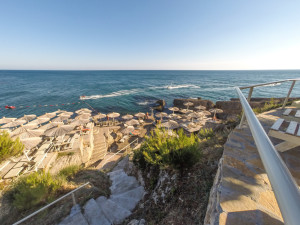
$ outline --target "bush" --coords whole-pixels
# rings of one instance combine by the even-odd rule
[[[15,141],[11,139],[8,132],[4,131],[0,133],[0,163],[6,159],[13,156],[17,156],[21,155],[24,149],[24,146],[20,141],[18,137]]]
[[[208,139],[214,137],[215,135],[214,131],[210,128],[211,129],[205,128],[203,129],[201,129],[198,134],[201,139]]]
[[[36,172],[31,174],[27,176],[22,177],[18,180],[13,189],[13,205],[17,208],[21,210],[28,209],[41,203],[46,203],[50,201],[54,198],[57,191],[61,186],[62,182],[61,180],[54,177],[49,173],[47,173],[43,172]]]
[[[64,168],[59,171],[58,176],[62,178],[62,179],[66,179],[71,177],[75,175],[81,168],[79,165],[70,165],[72,166],[68,166]]]
[[[198,162],[201,156],[201,151],[199,147],[200,139],[196,136],[192,134],[188,136],[184,134],[183,130],[180,130],[172,136],[169,136],[167,130],[161,130],[157,129],[152,131],[150,137],[146,137],[145,140],[140,149],[135,151],[134,154],[133,160],[140,168],[145,169],[149,165],[159,166],[163,167],[170,166],[177,169],[181,169],[193,166],[197,162]]]

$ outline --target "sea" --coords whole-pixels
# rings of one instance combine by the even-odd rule
[[[141,112],[150,112],[150,108],[154,105],[157,100],[162,99],[166,101],[167,107],[172,107],[174,98],[197,98],[208,99],[214,102],[222,100],[229,100],[237,97],[234,87],[239,86],[239,87],[262,83],[295,78],[300,78],[300,70],[269,70],[229,71],[179,70],[137,70],[90,71],[69,71],[39,70],[0,70],[0,117],[20,117],[26,114],[34,114],[39,115],[60,109],[70,111],[75,111],[81,108],[91,108],[98,112],[104,113],[113,112],[118,112],[122,114]],[[252,97],[285,97],[291,84],[289,81],[278,85],[271,85],[255,88]],[[300,97],[300,80],[295,86],[290,97]],[[5,105],[15,106],[15,109],[5,109]],[[86,100],[80,100],[80,96],[86,96]],[[248,90],[243,91],[246,95]]]

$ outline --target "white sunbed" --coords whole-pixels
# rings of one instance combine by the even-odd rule
[[[273,124],[269,132],[269,136],[279,139],[283,140],[283,142],[275,146],[276,150],[282,152],[286,151],[295,147],[300,146],[300,125],[298,122],[294,121],[287,121],[281,118],[280,118]]]

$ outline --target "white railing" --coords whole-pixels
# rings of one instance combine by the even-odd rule
[[[102,165],[105,165],[105,163],[116,155],[125,150],[127,151],[125,152],[127,155],[128,151],[128,147],[129,149],[133,143],[136,142],[138,145],[138,138],[136,138],[136,139],[124,147],[120,150],[115,153],[108,158],[106,159],[105,160]]]
[[[88,182],[75,189],[63,196],[54,201],[38,210],[24,218],[13,224],[13,225],[17,225],[20,224],[30,218],[42,211],[53,205],[59,201],[70,195],[72,196],[73,205],[76,205],[76,202],[74,192],[78,191],[80,189],[85,186],[89,184],[89,182]]]
[[[247,120],[256,145],[263,164],[266,171],[276,198],[278,204],[285,223],[285,224],[290,225],[296,225],[300,223],[300,194],[298,186],[288,169],[273,145],[259,121],[255,115],[248,102],[242,93],[239,87],[235,87],[238,95]],[[292,84],[291,90],[293,86]]]
[[[296,82],[296,81],[300,81],[300,78],[295,78],[297,79],[289,79],[278,81],[271,82],[258,84],[253,85],[249,86],[239,87],[240,90],[244,89],[248,89],[249,87],[249,91],[247,99],[249,103],[251,101],[251,97],[253,92],[253,90],[255,87],[264,86],[281,83],[288,82],[292,82],[292,83],[285,99],[283,104],[282,109],[284,109],[287,103],[291,93],[293,89]],[[245,119],[245,115],[244,112],[243,112],[239,127],[241,128],[242,125]]]

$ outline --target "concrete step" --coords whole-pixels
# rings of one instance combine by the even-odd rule
[[[108,220],[113,224],[119,224],[126,218],[131,215],[131,212],[128,210],[119,205],[103,196],[100,197],[95,200],[100,208],[101,208],[105,215]]]
[[[84,216],[90,225],[110,225],[112,224],[108,221],[103,212],[99,207],[95,200],[93,199],[91,199],[85,204],[84,209]]]
[[[78,204],[74,206],[73,206],[71,210],[70,215],[68,216],[59,223],[59,225],[74,225],[72,224],[81,225],[88,225],[88,223],[84,216],[82,215],[81,210],[79,205]]]
[[[116,203],[117,205],[121,206],[126,209],[130,211],[132,211],[136,206],[138,202],[136,199],[127,198],[123,197],[115,197],[111,196],[110,200]]]
[[[133,189],[123,193],[117,194],[115,194],[111,195],[111,199],[114,200],[112,199],[120,197],[124,198],[131,199],[135,201],[136,201],[136,203],[140,201],[143,198],[145,191],[143,186],[138,186],[140,187],[137,187]]]
[[[139,186],[139,184],[135,177],[121,176],[117,181],[113,182],[110,188],[112,194],[118,194],[126,192],[131,190]]]

